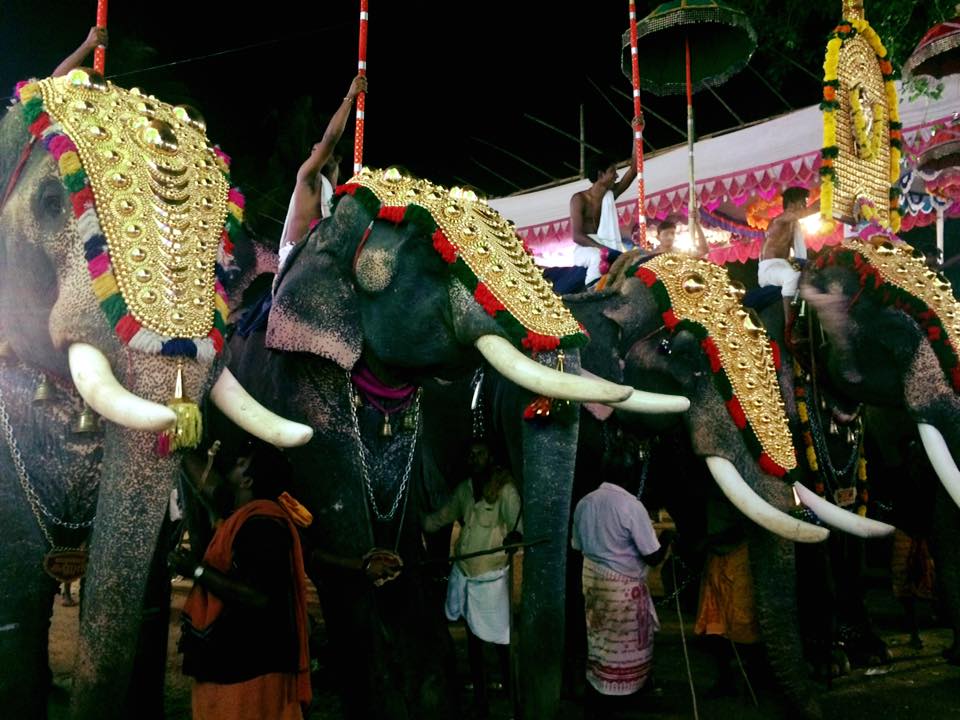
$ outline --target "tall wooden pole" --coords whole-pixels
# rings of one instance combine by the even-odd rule
[[[362,167],[363,151],[363,138],[365,122],[365,91],[357,95],[354,159],[354,173],[359,172]],[[359,54],[358,65],[358,75],[365,76],[367,67],[367,39],[368,17],[368,0],[360,0]]]
[[[645,186],[643,170],[643,125],[638,128],[634,126],[634,138],[636,146],[636,161],[638,196],[637,220],[638,226],[638,245],[645,249],[649,248],[646,237],[645,196]],[[642,111],[640,93],[640,77],[638,55],[638,38],[635,0],[629,0],[630,37],[633,91],[634,113],[635,118],[642,118]]]
[[[98,0],[96,18],[96,24],[98,28],[107,28],[107,10],[108,0]],[[106,48],[101,45],[95,49],[94,60],[94,69],[102,75],[105,69],[105,58]]]

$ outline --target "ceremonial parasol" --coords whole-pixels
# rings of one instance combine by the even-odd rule
[[[935,78],[940,78],[960,72],[960,17],[955,17],[952,20],[938,24],[928,30],[914,51],[903,65],[903,77],[907,78],[913,75],[926,75]],[[956,15],[960,16],[960,5],[955,10]]]
[[[641,70],[640,87],[657,95],[687,94],[687,127],[689,155],[689,194],[688,209],[692,234],[694,230],[696,200],[693,144],[694,138],[692,94],[701,89],[719,86],[745,66],[756,48],[756,34],[747,16],[739,10],[716,0],[673,0],[660,5],[637,25],[639,63]],[[632,63],[628,50],[623,66],[626,77],[632,77]],[[630,48],[630,31],[624,34],[624,48]]]

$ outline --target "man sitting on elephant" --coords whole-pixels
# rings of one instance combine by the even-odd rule
[[[806,246],[799,220],[811,213],[807,208],[808,191],[804,188],[792,187],[784,191],[782,196],[783,212],[772,220],[766,232],[758,268],[758,281],[760,286],[780,286],[783,299],[785,323],[789,320],[791,305],[797,295],[801,271],[790,260],[792,249],[794,261],[806,261]]]
[[[367,92],[367,81],[365,76],[358,76],[353,79],[347,94],[332,117],[320,142],[314,145],[308,158],[298,170],[294,191],[291,197],[281,236],[278,262],[282,266],[291,249],[304,238],[314,222],[319,218],[324,218],[330,215],[333,192],[338,182],[340,157],[336,152],[336,146],[342,136],[354,101],[359,94]]]
[[[304,565],[297,526],[309,526],[311,515],[283,490],[292,470],[280,450],[261,442],[250,452],[239,458],[223,479],[210,485],[213,504],[225,520],[219,524],[200,564],[195,564],[183,550],[171,555],[171,565],[181,574],[196,581],[183,609],[184,627],[181,642],[185,674],[195,677],[192,703],[194,720],[294,720],[302,717],[300,704],[311,702]]]

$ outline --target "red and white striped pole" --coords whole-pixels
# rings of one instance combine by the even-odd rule
[[[637,211],[638,233],[638,245],[645,249],[649,248],[646,237],[645,198],[645,188],[643,170],[643,126],[639,128],[634,127],[634,135],[636,146],[636,154],[638,190],[638,207]],[[638,55],[638,41],[637,20],[635,0],[629,0],[630,39],[634,109],[634,116],[642,119],[642,112],[640,94],[640,77]]]
[[[357,97],[356,108],[356,119],[354,161],[354,173],[358,173],[362,167],[363,147],[363,137],[365,122],[365,93],[361,92]],[[359,52],[358,69],[358,75],[366,76],[367,58],[368,0],[360,0]]]
[[[98,0],[96,18],[96,26],[99,28],[107,28],[107,10],[108,0]],[[105,54],[106,50],[103,45],[99,45],[95,50],[94,57],[94,69],[102,75],[105,69]]]

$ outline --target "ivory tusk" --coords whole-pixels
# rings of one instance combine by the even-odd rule
[[[934,426],[924,423],[918,423],[918,428],[921,440],[928,457],[936,473],[944,487],[956,505],[960,506],[960,472],[941,432]]]
[[[172,427],[176,421],[175,412],[164,405],[141,398],[124,388],[114,376],[108,360],[97,348],[85,343],[73,343],[68,350],[68,361],[73,382],[84,401],[101,416],[118,425],[135,430],[151,432],[162,432]]]
[[[753,489],[749,487],[732,463],[725,459],[715,456],[707,456],[706,461],[708,468],[724,495],[747,517],[758,525],[781,537],[795,542],[812,543],[821,542],[829,536],[829,530],[797,519],[773,507],[759,496]]]
[[[837,530],[865,539],[885,537],[893,533],[896,528],[892,525],[858,515],[831,503],[798,482],[793,485],[801,502],[812,511],[827,525]]]
[[[225,416],[245,431],[258,438],[281,448],[297,447],[308,443],[313,435],[313,429],[306,425],[288,420],[270,411],[253,398],[240,384],[228,369],[224,369],[210,392],[210,398]]]

